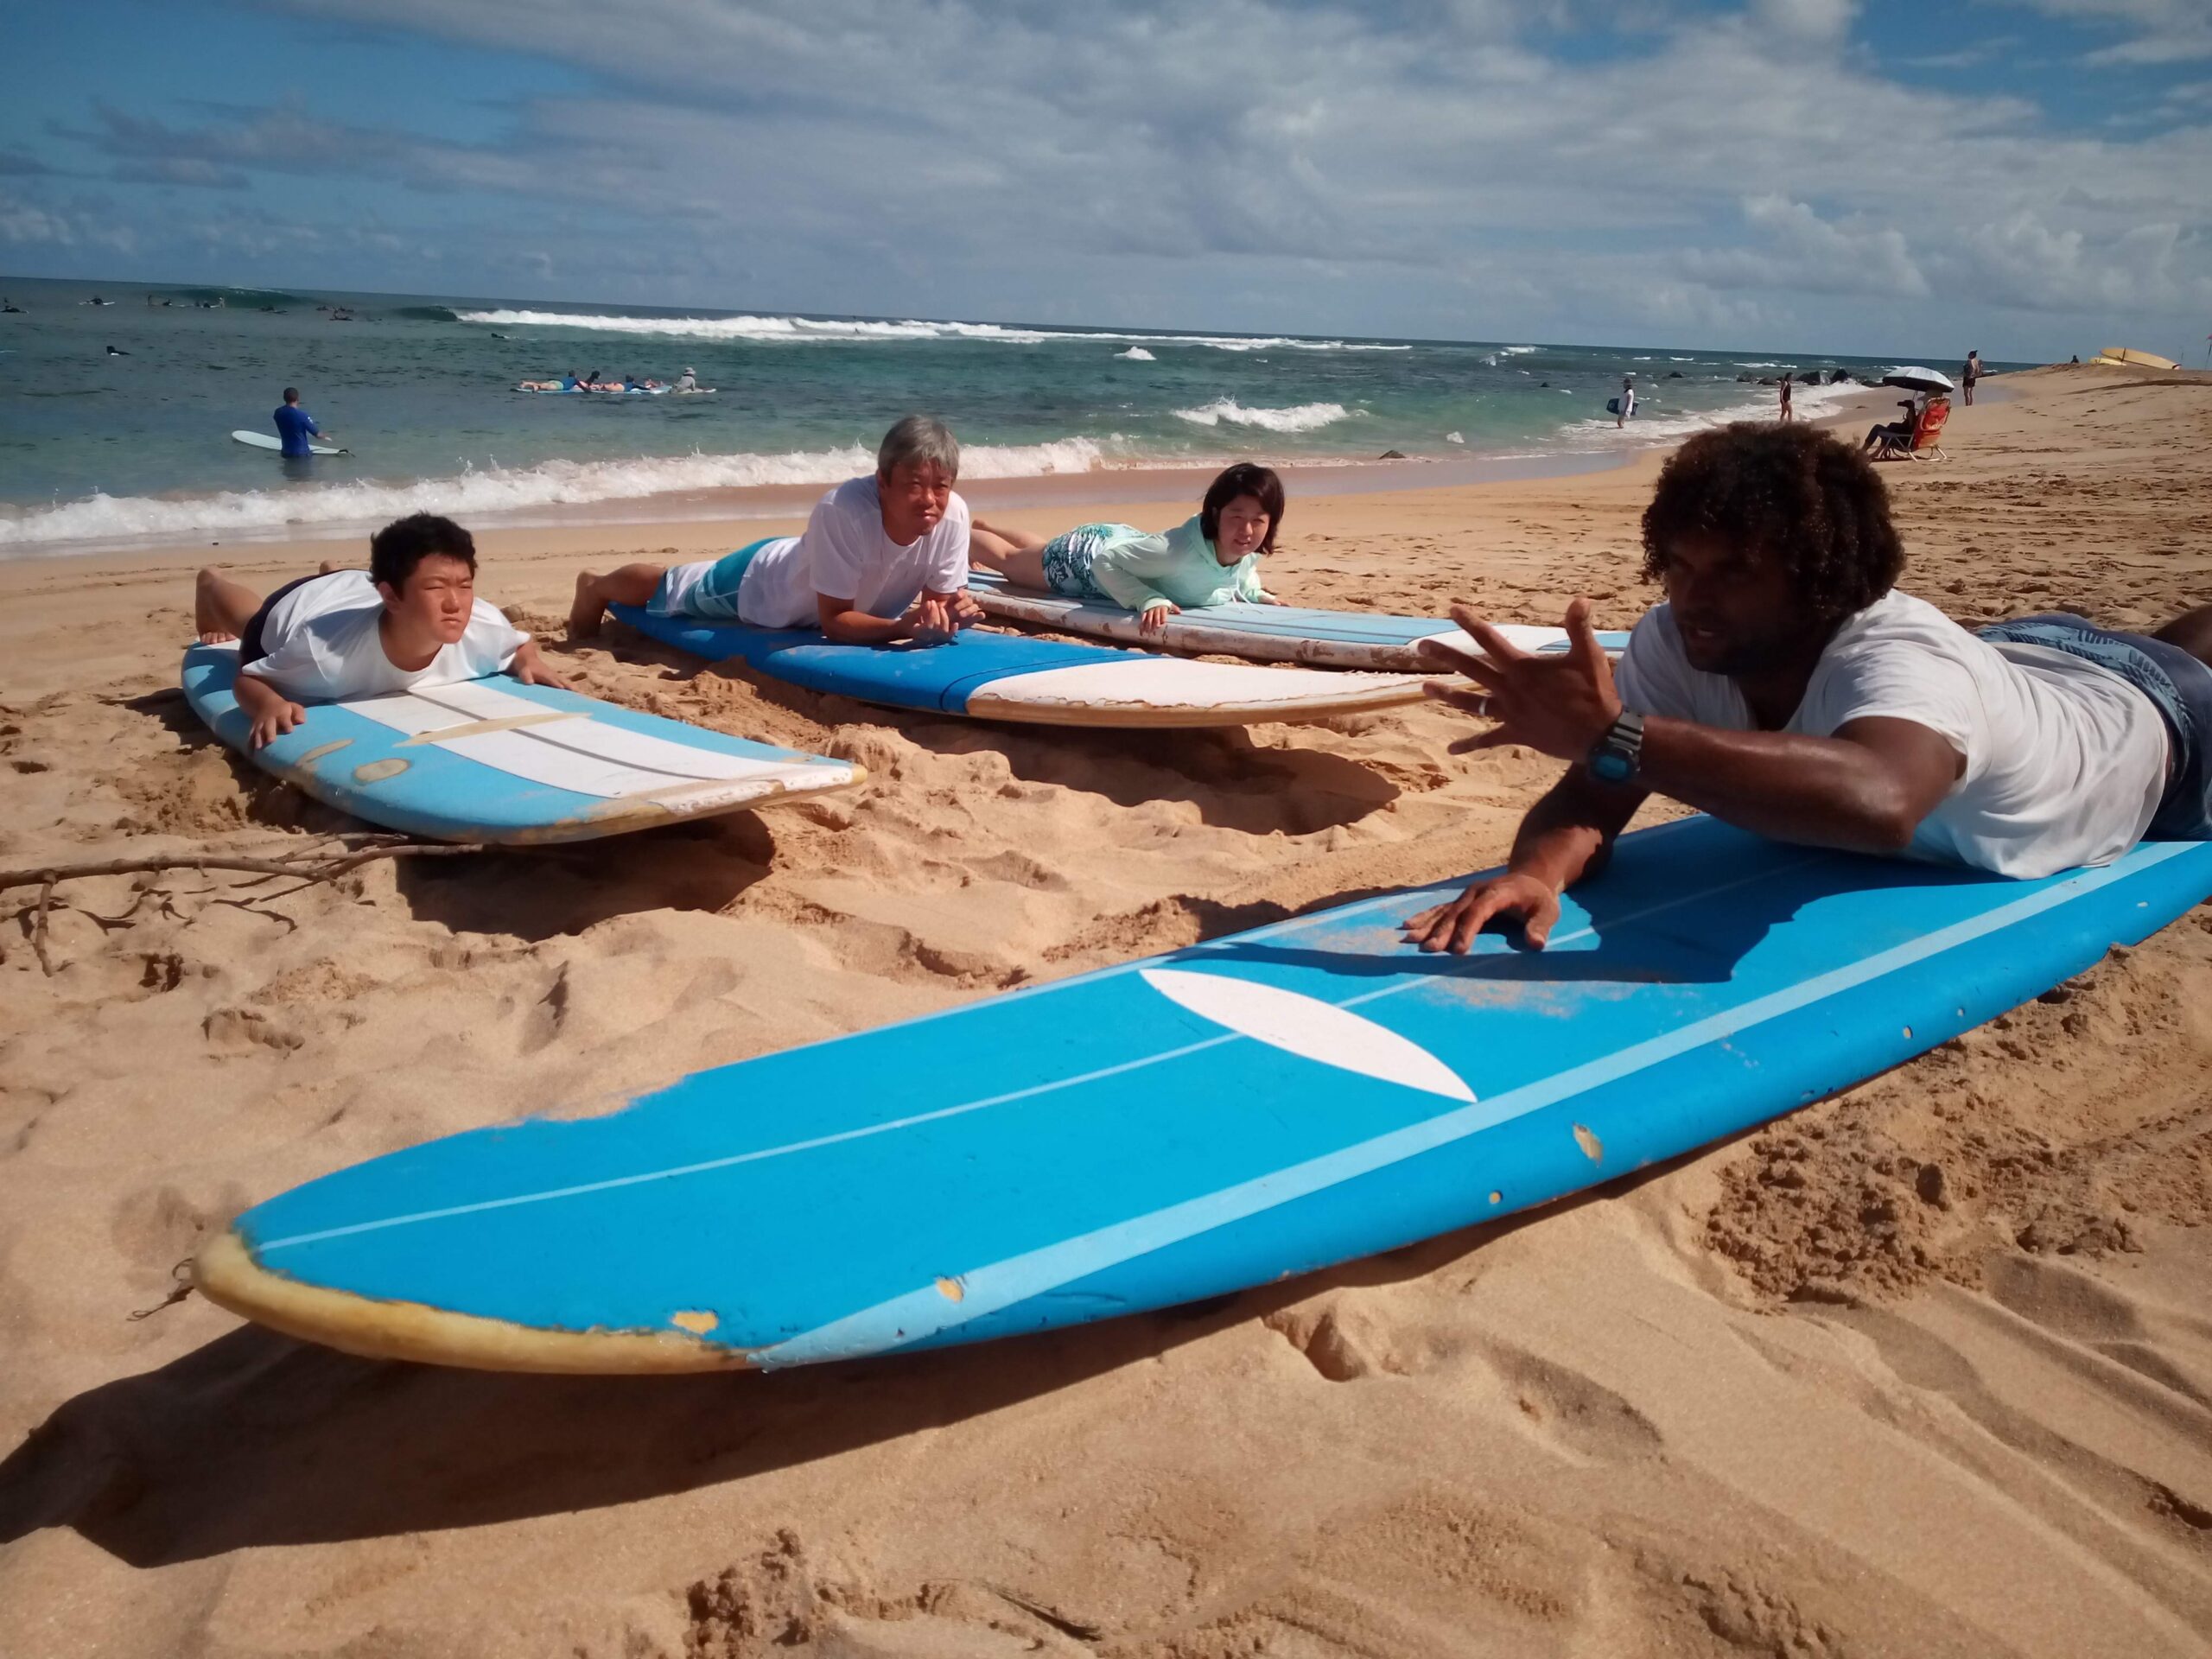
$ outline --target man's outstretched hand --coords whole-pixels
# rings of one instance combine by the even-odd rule
[[[1542,949],[1561,913],[1557,893],[1548,883],[1533,875],[1509,871],[1488,881],[1475,883],[1454,899],[1420,913],[1402,924],[1404,940],[1427,951],[1465,954],[1475,938],[1493,919],[1503,917],[1519,917],[1525,938],[1531,948]]]
[[[1474,682],[1478,690],[1452,682],[1431,682],[1427,690],[1431,697],[1497,723],[1491,729],[1459,741],[1451,747],[1455,753],[1512,745],[1525,746],[1567,761],[1580,762],[1618,716],[1623,706],[1614,687],[1611,664],[1591,623],[1591,601],[1580,596],[1570,604],[1564,623],[1570,646],[1564,654],[1535,657],[1516,647],[1497,629],[1463,605],[1452,607],[1452,619],[1482,649],[1480,657],[1433,638],[1421,641],[1421,656]]]

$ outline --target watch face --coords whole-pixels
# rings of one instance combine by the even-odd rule
[[[1632,772],[1632,763],[1630,757],[1618,750],[1608,748],[1592,756],[1589,763],[1592,772],[1604,782],[1624,782]]]

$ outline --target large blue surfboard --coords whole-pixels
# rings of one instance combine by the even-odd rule
[[[858,765],[761,744],[507,676],[346,701],[307,703],[304,721],[259,750],[250,745],[251,720],[236,702],[237,645],[194,645],[185,652],[181,681],[190,706],[228,747],[315,798],[384,828],[446,841],[533,844],[598,838],[686,817],[713,815],[850,786],[867,776]]]
[[[967,629],[946,643],[873,646],[830,643],[816,630],[775,630],[657,614],[627,605],[614,605],[613,616],[660,642],[711,661],[740,660],[767,676],[808,689],[896,707],[994,720],[1092,727],[1217,727],[1353,714],[1421,701],[1422,682],[1408,674],[1354,674],[1176,660],[1145,652],[1074,644],[984,629]]]
[[[1398,922],[1459,886],[1385,896],[890,1027],[701,1072],[599,1117],[522,1122],[454,1136],[337,1172],[251,1209],[200,1254],[198,1282],[219,1303],[280,1329],[356,1351],[494,1368],[613,1371],[784,1366],[1037,1332],[1232,1292],[1529,1208],[1702,1146],[1868,1077],[2025,1001],[2172,920],[2212,893],[2212,843],[2145,843],[2112,866],[2031,882],[1780,846],[1700,817],[1624,837],[1609,869],[1573,894],[1545,952],[1485,935],[1466,957],[1423,954],[1400,943]]]
[[[1257,662],[1300,664],[1313,667],[1433,673],[1436,666],[1421,654],[1421,642],[1430,639],[1479,655],[1474,640],[1446,619],[1239,602],[1180,612],[1168,618],[1161,634],[1144,635],[1140,613],[1117,605],[1016,588],[992,571],[970,571],[969,590],[985,611],[994,616],[1104,639],[1192,653],[1234,655]],[[1559,654],[1568,647],[1564,629],[1501,622],[1500,630],[1516,648],[1535,654]],[[1599,631],[1599,644],[1614,658],[1624,652],[1629,637],[1624,631]]]

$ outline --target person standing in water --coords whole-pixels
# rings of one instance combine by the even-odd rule
[[[311,416],[300,406],[300,393],[296,387],[285,387],[283,392],[283,404],[274,411],[272,418],[281,443],[282,454],[288,458],[307,458],[314,453],[309,441],[311,437],[327,436]]]
[[[1977,350],[1970,351],[1962,369],[1961,376],[1964,403],[1970,406],[1974,401],[1974,391],[1976,383],[1983,372]]]
[[[1625,421],[1634,415],[1636,398],[1634,375],[1630,373],[1624,377],[1622,391],[1618,404],[1617,429],[1624,427]]]
[[[1779,420],[1783,423],[1790,422],[1795,418],[1792,405],[1794,372],[1785,371],[1779,382]]]

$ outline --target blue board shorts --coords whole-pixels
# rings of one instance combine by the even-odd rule
[[[765,537],[714,561],[671,566],[664,573],[646,607],[650,614],[685,616],[718,621],[740,621],[739,596],[744,576],[759,551],[778,537]]]
[[[1050,541],[1041,551],[1044,575],[1052,591],[1066,597],[1118,603],[1093,580],[1091,571],[1094,557],[1110,537],[1126,536],[1128,526],[1101,523],[1083,524]]]
[[[1980,629],[1979,637],[1990,641],[2026,644],[2066,652],[2115,673],[2141,691],[2157,706],[2169,729],[2171,763],[2167,788],[2145,838],[2163,840],[2212,840],[2212,667],[2177,645],[2147,636],[2102,629],[2075,613],[2040,613]]]

